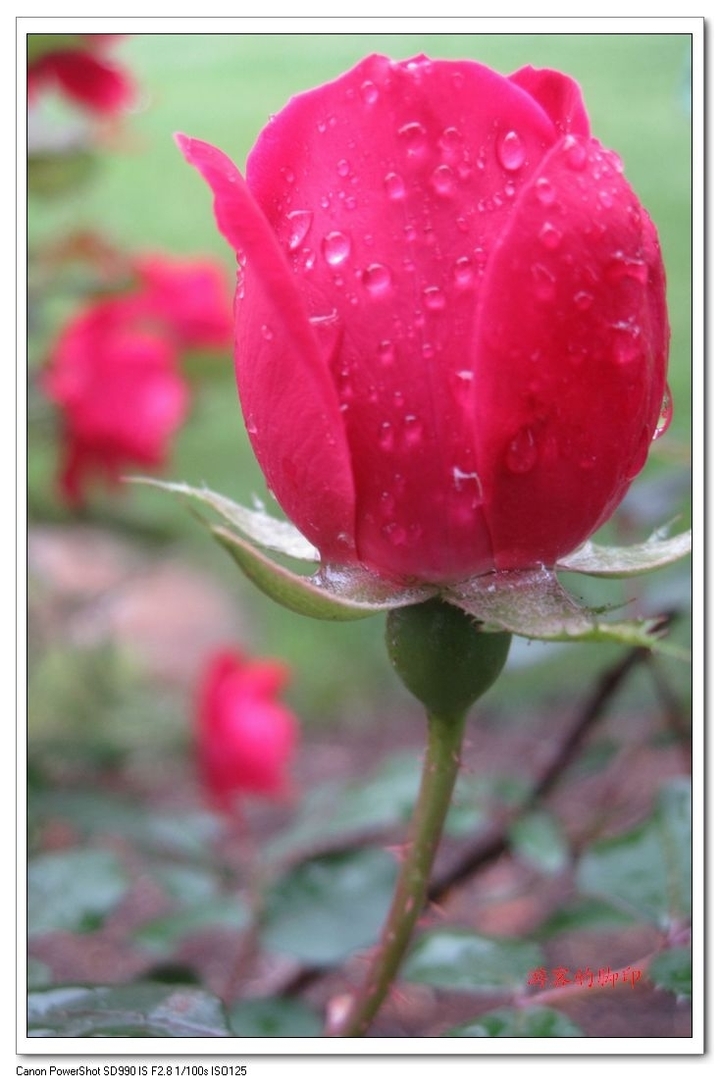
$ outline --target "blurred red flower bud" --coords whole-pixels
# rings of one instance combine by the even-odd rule
[[[288,766],[296,748],[298,729],[296,717],[279,699],[279,693],[288,681],[289,671],[285,665],[276,661],[247,659],[235,650],[228,649],[217,652],[208,663],[200,685],[197,712],[197,752],[201,779],[210,797],[219,808],[229,809],[234,800],[245,794],[264,795],[281,799],[289,790]]]
[[[64,497],[74,505],[82,500],[86,477],[99,470],[112,482],[129,466],[157,467],[168,458],[170,440],[186,417],[189,403],[189,388],[179,369],[179,351],[192,348],[229,346],[232,335],[231,303],[221,269],[209,261],[172,260],[159,255],[136,261],[137,285],[124,294],[89,302],[62,330],[42,379],[43,389],[62,411],[65,451],[60,483]]]
[[[119,35],[99,34],[95,35],[74,35],[75,41],[66,42],[67,35],[58,35],[58,47],[53,46],[53,35],[43,35],[42,47],[28,65],[28,100],[32,103],[43,92],[53,89],[64,95],[76,105],[93,113],[107,115],[117,114],[130,107],[136,95],[135,83],[126,71],[105,54]]]
[[[184,153],[213,189],[218,226],[241,257],[236,309],[236,370],[247,429],[269,486],[291,520],[315,544],[325,562],[359,563],[396,578],[444,584],[493,570],[550,565],[588,538],[615,510],[670,415],[666,378],[669,336],[663,266],[655,227],[626,180],[618,156],[593,139],[578,84],[559,72],[525,68],[506,78],[475,62],[370,56],[337,80],[293,98],[262,131],[248,159],[246,181],[225,154],[200,141],[177,137]]]

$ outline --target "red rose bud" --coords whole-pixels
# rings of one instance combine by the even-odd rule
[[[90,112],[103,115],[112,115],[122,112],[131,106],[136,95],[134,82],[128,73],[104,54],[118,35],[77,35],[77,43],[56,50],[52,44],[52,35],[44,35],[44,49],[28,65],[28,99],[31,103],[42,93],[53,89],[64,95],[76,105]]]
[[[277,661],[248,660],[234,650],[224,650],[217,653],[208,664],[200,687],[197,716],[198,758],[201,777],[208,794],[218,807],[229,809],[233,800],[244,794],[256,794],[279,798],[288,792],[288,764],[296,748],[298,729],[297,720],[290,710],[279,701],[278,694],[288,681],[288,671],[285,665]]]
[[[656,230],[624,177],[618,157],[593,139],[578,85],[561,73],[525,68],[506,78],[472,61],[391,60],[372,55],[333,82],[295,97],[266,125],[249,157],[245,180],[225,155],[201,141],[178,137],[184,153],[213,189],[218,227],[241,256],[236,312],[236,370],[246,424],[266,481],[289,517],[331,563],[359,563],[391,576],[445,584],[493,570],[550,565],[590,536],[613,512],[646,459],[650,442],[670,415],[666,378],[669,337],[663,268]]]

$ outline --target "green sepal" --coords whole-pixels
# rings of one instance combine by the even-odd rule
[[[613,641],[628,645],[662,649],[673,656],[684,656],[683,650],[662,643],[658,619],[612,622],[599,619],[608,609],[590,609],[579,603],[559,582],[554,572],[544,568],[528,571],[511,571],[477,577],[443,591],[443,598],[483,622],[489,630],[504,630],[527,638],[548,641]]]
[[[489,689],[501,673],[506,661],[511,641],[511,634],[504,632],[487,633],[465,612],[436,597],[414,606],[390,610],[387,618],[386,641],[390,660],[396,672],[409,691],[423,704],[430,714],[447,721],[457,720]]]
[[[597,577],[614,578],[637,576],[664,567],[688,555],[692,547],[692,532],[688,530],[673,537],[667,537],[662,529],[652,534],[646,542],[621,547],[597,545],[591,540],[586,541],[581,547],[558,561],[557,566],[559,570],[581,573]]]
[[[316,549],[291,523],[274,517],[261,510],[251,510],[218,493],[206,488],[195,488],[183,483],[175,483],[144,477],[129,477],[129,482],[146,484],[200,503],[222,518],[231,526],[258,546],[278,553],[290,558],[318,564],[320,557]],[[209,526],[205,517],[201,517],[202,521]]]
[[[411,603],[426,596],[429,591],[425,589],[401,590],[384,596],[379,592],[374,600],[369,596],[353,596],[352,587],[346,586],[342,594],[325,587],[321,579],[308,578],[289,571],[259,551],[255,547],[225,528],[211,527],[212,534],[229,553],[241,569],[259,589],[269,597],[290,610],[311,618],[330,620],[351,620],[364,618],[392,608]]]

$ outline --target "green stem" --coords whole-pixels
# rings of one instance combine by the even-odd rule
[[[347,1037],[363,1036],[384,1000],[409,944],[415,925],[425,905],[431,871],[458,773],[466,714],[449,719],[428,713],[429,734],[420,789],[410,828],[410,840],[405,853],[394,896],[381,938],[366,978],[340,1028],[335,1034]]]

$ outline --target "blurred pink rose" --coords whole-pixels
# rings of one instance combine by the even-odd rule
[[[220,268],[207,260],[173,260],[160,256],[140,257],[135,264],[137,285],[124,294],[89,302],[62,330],[42,380],[44,391],[62,412],[64,433],[64,458],[59,487],[67,501],[73,504],[81,502],[87,477],[98,471],[113,483],[127,467],[160,467],[168,458],[170,440],[187,415],[191,393],[179,367],[179,352],[189,349],[229,347],[232,339],[232,302]]]
[[[288,765],[297,745],[298,724],[294,714],[277,698],[288,679],[288,668],[279,661],[247,659],[235,650],[227,649],[218,652],[208,663],[200,687],[197,712],[197,745],[200,776],[210,797],[219,808],[229,809],[233,799],[248,794],[280,798],[289,791]]]

